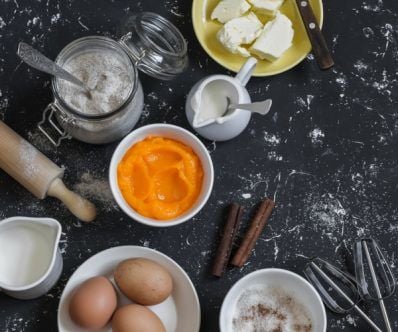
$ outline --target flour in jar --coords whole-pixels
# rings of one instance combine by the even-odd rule
[[[84,82],[88,88],[92,90],[90,95],[81,87],[64,80],[58,80],[58,87],[59,93],[66,103],[71,107],[84,114],[103,114],[111,112],[120,107],[128,98],[131,92],[133,85],[127,67],[120,58],[115,56],[112,52],[100,51],[102,52],[91,52],[79,54],[73,57],[64,64],[63,68]]]

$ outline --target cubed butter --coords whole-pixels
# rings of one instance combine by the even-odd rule
[[[278,11],[282,4],[283,4],[284,0],[248,0],[255,10],[272,16]]]
[[[222,23],[226,23],[232,19],[239,17],[246,13],[251,7],[249,3],[245,0],[221,0],[218,4],[213,11],[211,15],[211,19],[216,20]]]
[[[261,22],[254,13],[250,12],[248,15],[230,20],[223,27],[217,34],[217,37],[220,42],[226,49],[232,53],[241,55],[245,57],[249,57],[250,55],[249,51],[241,45],[249,44],[253,42],[259,35],[263,26]]]
[[[259,36],[255,42],[250,48],[250,52],[256,55],[261,59],[266,59],[270,61],[274,61],[281,57],[286,50],[291,47],[294,35],[294,31],[292,27],[292,23],[288,17],[284,15],[277,11],[276,17],[271,21],[265,24],[265,25]]]

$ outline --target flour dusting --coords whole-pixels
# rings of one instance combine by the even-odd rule
[[[277,135],[268,133],[269,132],[264,132],[264,139],[267,144],[268,145],[272,146],[276,146],[276,145],[280,144],[281,140]]]
[[[347,217],[347,212],[341,203],[339,199],[332,194],[329,193],[320,195],[315,192],[313,192],[308,195],[304,201],[306,222],[317,232],[321,232],[321,235],[326,235],[331,239],[335,239],[336,235],[344,235],[344,228]]]
[[[20,142],[19,159],[21,163],[21,164],[25,165],[24,171],[24,175],[27,177],[35,177],[39,171],[39,170],[35,163],[37,157],[39,153],[37,149],[33,147],[33,146],[23,139],[21,138]]]
[[[324,132],[319,128],[314,128],[308,135],[311,139],[312,144],[316,146],[322,145],[323,141],[323,140],[325,136]]]
[[[6,24],[3,18],[0,16],[0,29],[4,28],[6,25]]]
[[[30,324],[30,320],[22,316],[18,313],[13,313],[13,314],[5,318],[5,331],[3,332],[22,332],[26,331]]]
[[[117,205],[113,198],[112,192],[111,192],[109,184],[107,180],[95,178],[91,173],[85,171],[80,178],[80,182],[73,186],[74,190],[79,193],[86,198],[94,200],[99,202],[103,204],[107,210],[118,209]]]

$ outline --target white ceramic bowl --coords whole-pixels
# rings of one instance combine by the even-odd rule
[[[136,129],[122,140],[116,149],[111,160],[109,174],[110,188],[117,203],[126,214],[133,219],[143,224],[156,227],[167,227],[177,225],[187,221],[196,215],[203,207],[206,203],[212,191],[214,179],[214,173],[213,164],[209,153],[204,145],[198,138],[188,131],[180,127],[168,124],[152,124]],[[179,217],[165,221],[161,221],[143,216],[134,210],[125,200],[119,188],[117,178],[117,168],[119,163],[127,151],[131,147],[136,143],[142,140],[149,136],[160,136],[176,140],[181,142],[192,148],[201,161],[204,173],[202,188],[201,192],[195,204],[187,211]]]
[[[238,281],[230,290],[224,300],[221,309],[219,323],[221,332],[232,332],[232,318],[234,314],[234,309],[240,296],[245,289],[257,285],[263,285],[271,287],[279,287],[296,299],[307,309],[313,324],[313,332],[326,332],[327,322],[325,309],[322,301],[319,295],[313,286],[301,276],[287,270],[270,268],[256,271],[247,275]]]
[[[148,307],[162,320],[167,332],[199,332],[201,317],[200,303],[195,288],[186,272],[173,260],[167,256],[155,250],[149,248],[136,246],[121,246],[105,250],[91,257],[82,264],[73,274],[70,278],[63,291],[58,308],[58,328],[59,332],[87,332],[87,330],[76,325],[72,320],[69,314],[69,304],[74,290],[83,282],[89,278],[102,275],[109,278],[110,281],[114,283],[113,276],[113,271],[120,262],[126,259],[138,257],[150,259],[163,266],[171,275],[173,279],[173,290],[171,295],[162,303]],[[132,303],[116,288],[118,299],[118,307]],[[96,332],[111,332],[111,323]]]

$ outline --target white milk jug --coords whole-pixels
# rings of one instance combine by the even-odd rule
[[[58,246],[61,234],[61,225],[55,219],[43,218],[13,217],[0,221],[0,290],[12,297],[19,299],[32,299],[43,295],[49,291],[55,284],[59,278],[62,271],[63,262]]]
[[[250,95],[245,87],[248,82],[257,63],[256,58],[249,58],[235,77],[224,75],[212,75],[201,80],[195,84],[188,95],[186,102],[186,116],[192,128],[205,138],[216,141],[224,141],[229,140],[239,135],[247,126],[250,120],[252,112],[240,109],[232,110],[227,110],[229,103],[234,104],[251,103]]]

